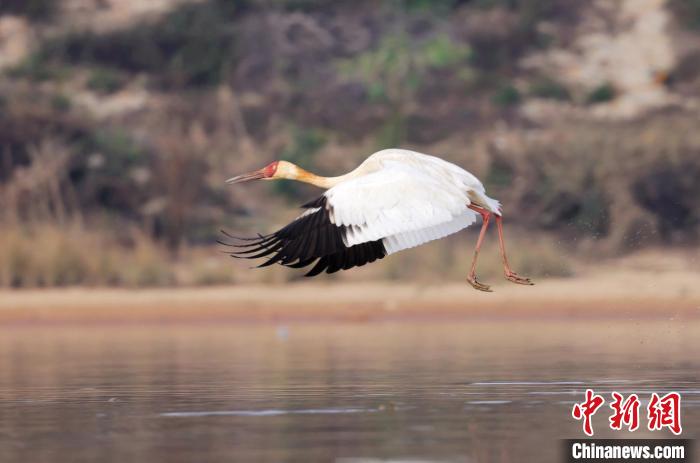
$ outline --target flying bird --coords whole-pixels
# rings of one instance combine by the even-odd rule
[[[365,265],[391,254],[453,234],[473,224],[481,215],[482,223],[467,281],[477,290],[491,291],[490,287],[476,279],[476,267],[479,251],[492,218],[496,221],[505,279],[518,284],[532,285],[532,281],[513,272],[506,257],[502,221],[503,214],[500,203],[486,195],[484,186],[474,175],[456,165],[434,156],[402,149],[388,149],[374,153],[351,172],[337,177],[324,177],[313,174],[292,163],[282,160],[273,162],[261,169],[228,179],[225,183],[234,184],[254,180],[290,179],[314,185],[327,190],[321,196],[303,205],[304,212],[288,225],[273,233],[252,238],[238,238],[224,232],[229,238],[236,239],[238,243],[219,242],[233,248],[228,254],[237,258],[268,258],[259,267],[279,264],[293,268],[312,267],[305,276],[314,276],[324,272],[331,273]]]

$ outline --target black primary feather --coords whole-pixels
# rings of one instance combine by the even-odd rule
[[[321,196],[301,206],[306,209],[318,209],[315,211],[306,213],[276,232],[266,235],[259,234],[254,238],[233,236],[222,230],[226,237],[242,241],[241,244],[219,241],[217,242],[233,249],[226,252],[233,257],[250,259],[270,256],[267,260],[257,267],[265,267],[276,263],[292,268],[300,268],[315,264],[304,276],[313,277],[323,272],[330,273],[362,266],[387,256],[381,240],[363,243],[348,247],[343,243],[347,227],[334,225],[331,221],[326,196]]]

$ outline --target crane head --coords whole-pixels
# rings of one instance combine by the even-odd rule
[[[288,161],[280,160],[271,163],[261,169],[233,177],[225,181],[228,184],[234,184],[258,179],[267,180],[285,179],[296,180],[308,183],[317,184],[316,181],[324,179],[315,175]]]
[[[230,178],[226,180],[226,184],[233,184],[240,183],[252,180],[270,180],[276,178],[276,176],[280,163],[285,161],[275,161],[260,169],[247,173]]]

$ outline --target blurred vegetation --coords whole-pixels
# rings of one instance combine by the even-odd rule
[[[219,0],[190,5],[186,4],[156,23],[146,27],[140,24],[130,29],[103,34],[89,32],[79,33],[70,33],[63,38],[45,43],[39,55],[47,60],[74,64],[78,63],[100,65],[103,81],[110,68],[130,72],[145,72],[157,76],[163,85],[178,87],[210,85],[220,82],[227,67],[232,66],[235,58],[235,44],[231,22],[238,10],[238,2]]]
[[[670,0],[669,3],[671,7],[676,13],[683,23],[692,28],[700,29],[700,0]]]
[[[319,191],[289,181],[227,189],[222,182],[229,176],[261,167],[274,159],[285,159],[330,176],[350,170],[375,149],[400,146],[437,154],[462,165],[482,177],[490,194],[503,202],[509,222],[525,233],[544,234],[557,245],[520,238],[513,243],[513,260],[530,275],[567,276],[574,271],[561,255],[574,252],[614,255],[645,246],[697,243],[700,226],[700,141],[693,124],[698,115],[678,110],[648,115],[632,121],[579,121],[555,116],[551,127],[533,122],[520,114],[533,99],[547,99],[552,105],[592,112],[618,97],[618,90],[609,82],[594,88],[572,88],[557,76],[519,66],[521,58],[552,45],[551,24],[567,29],[577,9],[565,0],[399,0],[388,2],[323,2],[316,0],[206,0],[182,3],[165,13],[112,28],[66,26],[58,16],[60,1],[7,1],[0,3],[0,14],[21,15],[37,30],[37,43],[24,59],[2,71],[0,89],[0,285],[20,287],[83,284],[124,286],[227,283],[244,279],[212,246],[220,228],[266,232],[294,216],[288,204],[305,202]],[[421,272],[433,277],[463,271],[471,249],[461,237],[384,260],[378,267],[390,279]],[[673,73],[674,85],[696,87],[698,71],[686,61]],[[697,1],[673,2],[671,7],[693,24]],[[272,270],[250,277],[282,281],[298,275]]]
[[[109,69],[97,68],[92,73],[87,83],[87,87],[92,90],[108,94],[119,90],[124,84],[124,79],[117,73]]]
[[[602,103],[610,101],[614,99],[616,95],[615,87],[608,83],[599,85],[595,88],[588,94],[587,101],[590,104],[595,104]]]
[[[571,99],[571,95],[568,89],[560,83],[550,78],[536,78],[529,88],[529,94],[535,97],[555,100],[568,101]]]
[[[627,249],[654,242],[689,244],[697,241],[700,222],[700,210],[697,206],[700,195],[700,136],[692,134],[692,120],[682,115],[672,116],[667,115],[632,124],[619,124],[611,131],[609,124],[580,124],[574,132],[567,127],[560,127],[541,140],[525,145],[517,157],[495,153],[488,178],[492,183],[492,191],[506,204],[518,211],[519,218],[529,222],[531,227],[556,230],[570,239],[604,241],[613,249]],[[683,134],[682,138],[668,137],[670,132]]]
[[[56,12],[58,6],[56,0],[3,0],[0,4],[0,15],[9,14],[26,16],[32,20],[36,20],[40,21],[50,19]]]
[[[7,73],[10,77],[21,79],[27,79],[32,81],[39,82],[60,78],[60,73],[56,66],[49,63],[43,53],[33,53],[18,65],[10,69]]]
[[[520,93],[517,88],[511,85],[505,85],[498,90],[494,95],[492,99],[493,103],[499,106],[506,107],[515,105],[521,101],[521,97]]]

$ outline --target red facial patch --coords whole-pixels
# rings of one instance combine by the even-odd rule
[[[274,161],[268,165],[264,168],[265,178],[269,178],[273,177],[276,172],[278,165],[278,161]]]

